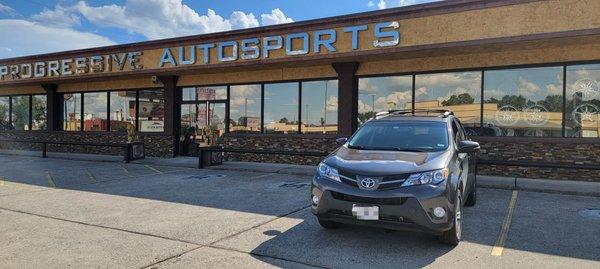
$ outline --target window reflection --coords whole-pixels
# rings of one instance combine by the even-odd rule
[[[565,121],[566,136],[571,137],[599,137],[600,125],[600,64],[592,65],[567,66],[566,83],[567,93]]]
[[[251,85],[236,85],[230,87],[230,104],[229,127],[230,132],[261,132],[261,84],[253,84]]]
[[[46,95],[32,95],[32,130],[47,130],[47,99]]]
[[[227,100],[227,86],[204,86],[202,87],[186,87],[182,89],[182,101],[190,101],[221,100]]]
[[[412,109],[412,76],[389,76],[387,77],[381,77],[359,78],[359,85],[358,116],[359,125],[363,123],[374,116],[378,112],[400,109]]]
[[[485,71],[484,92],[485,99],[484,110],[484,128],[481,135],[510,136],[541,136],[558,137],[562,136],[562,104],[563,100],[562,89],[562,67],[548,67],[544,68],[535,68]]]
[[[338,117],[337,113],[338,109],[338,80],[328,80],[324,81],[320,81],[302,82],[302,96],[301,100],[302,106],[301,108],[302,112],[301,119],[302,123],[301,128],[302,133],[337,133],[337,127]]]
[[[14,130],[29,130],[29,98],[28,94],[23,96],[12,96],[12,126]]]
[[[84,122],[83,131],[107,131],[107,92],[95,92],[91,93],[83,93],[84,107]]]
[[[164,114],[165,110],[164,103],[164,91],[161,89],[155,89],[151,90],[143,90],[139,91],[139,132],[164,132]]]
[[[455,115],[459,118],[464,126],[472,135],[476,135],[481,121],[481,72],[456,72],[454,73],[442,73],[436,74],[416,75],[415,80],[415,109],[445,109],[453,111]]]
[[[118,132],[126,132],[128,126],[135,127],[136,99],[136,91],[115,91],[110,93],[110,130]]]
[[[299,88],[299,83],[293,82],[295,83],[287,83],[265,84],[265,94],[264,117],[266,132],[269,133],[294,133],[298,131],[298,108],[299,104],[298,100]]]
[[[63,101],[64,99],[63,108],[63,130],[68,131],[81,131],[81,93],[69,93],[67,94],[63,94]]]

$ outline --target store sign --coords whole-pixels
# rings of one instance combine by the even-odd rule
[[[289,57],[300,57],[306,55],[323,54],[390,47],[400,45],[399,23],[395,21],[364,25],[350,26],[333,29],[326,29],[307,32],[300,32],[278,35],[246,38],[241,40],[224,40],[219,42],[203,43],[170,48],[152,49],[145,51],[137,51],[61,59],[9,65],[0,65],[0,80],[14,80],[38,78],[56,77],[137,70],[144,69],[159,69],[190,65],[201,65],[274,58]],[[349,40],[349,44],[340,44],[340,39]],[[369,37],[366,43],[364,37]]]

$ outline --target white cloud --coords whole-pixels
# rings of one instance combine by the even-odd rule
[[[21,17],[21,15],[12,8],[10,6],[4,5],[0,3],[0,13],[3,14],[4,14],[12,18],[19,17]]]
[[[114,42],[105,37],[91,33],[77,31],[73,29],[48,26],[37,23],[24,20],[5,19],[0,21],[0,36],[9,37],[0,39],[0,58],[5,58],[52,52],[110,45],[114,45]]]
[[[385,0],[380,0],[377,4],[378,9],[385,9],[387,5],[386,4]]]
[[[378,9],[383,9],[387,8],[400,7],[413,5],[418,4],[440,1],[441,0],[402,0],[390,1],[386,2],[386,0],[381,0],[376,4],[372,1],[374,0],[369,0],[367,4],[367,6],[371,8],[375,6],[376,5]]]
[[[81,24],[81,20],[79,16],[75,12],[77,11],[72,8],[67,8],[57,5],[54,10],[46,9],[40,13],[34,15],[30,18],[37,22],[43,23],[44,25],[60,27],[71,27],[76,26]]]
[[[375,5],[373,1],[368,1],[367,6],[369,7],[373,7]]]
[[[405,6],[417,4],[415,2],[415,0],[399,0],[398,2],[398,6]]]
[[[293,19],[286,17],[284,13],[278,8],[272,10],[270,14],[262,14],[261,17],[262,23],[264,26],[271,25],[287,23],[289,23],[293,22]]]
[[[256,27],[260,26],[258,21],[252,13],[247,14],[243,12],[239,11],[234,11],[230,17],[230,21],[232,29],[240,29]]]

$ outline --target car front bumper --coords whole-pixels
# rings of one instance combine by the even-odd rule
[[[417,231],[435,234],[439,234],[452,228],[452,219],[447,216],[454,216],[452,201],[447,197],[451,197],[448,193],[445,181],[438,186],[413,186],[387,190],[364,190],[339,182],[317,176],[313,180],[311,190],[311,198],[316,195],[319,199],[318,204],[312,203],[311,211],[321,219],[331,221],[397,230]],[[359,220],[351,214],[353,205],[370,206],[379,206],[379,220]],[[434,217],[433,212],[434,207],[443,207],[447,214],[441,218]]]

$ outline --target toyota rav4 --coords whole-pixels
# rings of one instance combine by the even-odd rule
[[[339,228],[342,223],[362,225],[397,230],[419,231],[438,235],[442,242],[455,245],[461,240],[463,206],[474,206],[477,198],[476,179],[476,153],[480,148],[479,144],[468,139],[460,122],[449,110],[401,110],[379,114],[359,128],[349,139],[340,138],[336,141],[342,145],[318,165],[317,172],[312,182],[311,192],[312,210],[323,228]]]

